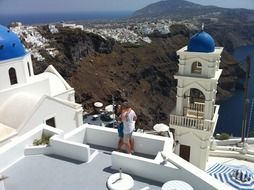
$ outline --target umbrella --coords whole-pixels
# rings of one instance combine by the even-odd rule
[[[254,188],[254,173],[252,170],[245,166],[237,166],[221,164],[218,163],[216,164],[207,170],[207,173],[224,183],[226,183],[231,186],[239,190],[253,190]]]
[[[158,132],[165,132],[169,130],[169,126],[166,125],[162,123],[158,124],[157,124],[153,126],[153,129]]]

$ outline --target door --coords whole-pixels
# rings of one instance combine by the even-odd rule
[[[190,146],[182,145],[180,145],[180,157],[186,160],[187,161],[191,160],[190,159]]]

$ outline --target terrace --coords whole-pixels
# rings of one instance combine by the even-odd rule
[[[108,189],[106,183],[111,174],[116,173],[121,167],[123,172],[130,175],[134,181],[134,187],[131,189],[160,189],[165,182],[172,180],[179,180],[184,181],[189,184],[195,189],[229,189],[225,185],[218,182],[201,170],[172,153],[173,143],[173,138],[163,137],[140,133],[134,133],[133,135],[135,142],[135,154],[131,155],[121,152],[114,151],[117,141],[117,131],[113,129],[86,124],[65,135],[58,130],[43,126],[30,132],[16,142],[4,148],[0,153],[1,158],[0,163],[0,173],[8,177],[5,181],[5,190],[13,190],[17,188],[21,190],[34,189],[38,190],[51,189],[73,189],[77,190],[92,189]],[[44,133],[52,135],[48,146],[31,146],[33,139],[37,138]],[[167,154],[167,161],[163,159],[161,152]]]

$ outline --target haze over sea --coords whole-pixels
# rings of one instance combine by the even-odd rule
[[[116,11],[112,12],[83,12],[63,13],[48,13],[38,14],[34,13],[26,14],[25,13],[19,14],[1,14],[0,12],[0,24],[3,25],[7,26],[8,25],[12,22],[21,22],[24,24],[42,24],[59,22],[64,21],[74,21],[89,20],[93,20],[98,19],[96,20],[107,19],[118,19],[125,18],[131,15],[133,13],[130,11],[123,11],[119,12]]]

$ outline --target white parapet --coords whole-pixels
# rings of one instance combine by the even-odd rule
[[[4,182],[6,178],[7,180],[7,177],[2,175],[0,175],[0,190],[5,190],[5,187]]]

